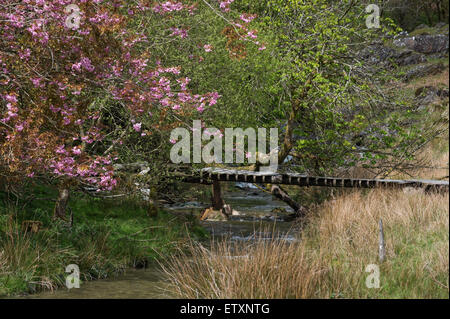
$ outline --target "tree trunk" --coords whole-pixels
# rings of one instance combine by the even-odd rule
[[[428,6],[425,6],[425,7],[424,11],[428,21],[428,25],[431,26],[433,25],[432,20],[432,15],[430,14],[430,10]]]
[[[59,193],[58,198],[55,205],[53,218],[59,218],[65,220],[66,220],[66,216],[67,206],[69,199],[69,190],[70,189],[62,187],[64,188],[59,189]]]
[[[302,93],[295,99],[291,101],[291,109],[289,113],[286,125],[283,143],[280,150],[278,154],[278,164],[282,165],[294,146],[293,131],[296,125],[297,125],[296,118],[300,111],[300,105],[301,101],[305,100],[308,94],[309,89],[310,79],[308,79],[304,84]]]
[[[213,181],[212,190],[213,190],[212,205],[213,209],[216,210],[221,210],[224,205],[224,202],[222,198],[220,183],[219,181]]]
[[[285,159],[286,159],[293,147],[293,138],[292,138],[295,121],[296,111],[292,110],[289,115],[289,118],[286,125],[286,129],[283,141],[283,143],[280,150],[278,154],[278,165],[282,165]]]
[[[292,199],[287,193],[287,192],[277,185],[272,185],[271,189],[271,193],[277,198],[281,200],[287,204],[292,208],[294,209],[295,213],[294,212],[295,217],[304,217],[307,211],[307,209]]]

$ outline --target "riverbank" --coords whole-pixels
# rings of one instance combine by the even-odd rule
[[[277,235],[271,240],[255,236],[253,241],[241,242],[222,241],[207,248],[193,242],[188,252],[169,259],[165,271],[171,283],[169,287],[172,294],[180,298],[331,298],[449,298],[449,193],[428,193],[419,189],[375,189],[339,192],[317,205],[310,213],[300,232],[290,234],[298,237],[298,241],[281,240]],[[449,154],[447,134],[431,144],[420,156],[431,167],[448,167]],[[448,175],[448,169],[424,169],[408,172],[422,179],[438,179]],[[366,284],[369,274],[366,267],[373,264],[379,266],[379,288],[369,288]],[[383,263],[379,261],[379,220],[383,220],[386,248],[386,259]],[[313,194],[314,190],[300,190],[303,199],[306,191]],[[399,175],[391,177],[405,178]]]
[[[150,262],[166,256],[191,238],[202,238],[207,234],[198,224],[196,219],[190,216],[174,216],[162,210],[156,215],[150,214],[145,204],[135,200],[117,200],[97,199],[79,195],[72,198],[69,204],[73,212],[74,219],[73,226],[69,227],[68,223],[51,221],[54,202],[44,198],[54,198],[54,194],[43,186],[34,193],[37,198],[23,208],[23,201],[8,206],[5,193],[0,195],[0,296],[15,296],[38,292],[44,290],[53,290],[65,285],[65,269],[68,264],[75,264],[80,267],[81,281],[109,278],[121,273],[127,268],[132,267],[138,268],[146,266]],[[38,229],[30,229],[30,221],[40,221],[37,225]]]
[[[310,218],[308,223],[299,236],[300,240],[293,243],[276,237],[272,240],[254,238],[252,242],[220,242],[207,249],[200,245],[193,243],[188,253],[171,259],[165,270],[171,282],[170,291],[179,298],[392,298],[449,298],[448,273],[449,227],[448,194],[427,194],[419,190],[408,192],[388,190],[372,190],[366,193],[356,191],[327,202],[320,206]],[[386,262],[380,263],[378,259],[378,222],[383,219],[386,244]],[[367,288],[366,283],[368,274],[365,267],[376,263],[380,272],[380,288]]]

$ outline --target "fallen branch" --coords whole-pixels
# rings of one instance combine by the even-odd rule
[[[295,201],[288,195],[286,191],[283,190],[280,186],[276,185],[272,185],[271,190],[271,192],[275,197],[289,205],[294,211],[294,216],[297,217],[304,217],[307,211],[307,209],[306,208]]]

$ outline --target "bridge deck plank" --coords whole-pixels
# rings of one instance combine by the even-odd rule
[[[361,179],[347,178],[329,177],[309,176],[304,174],[292,173],[283,173],[264,171],[254,171],[219,168],[208,167],[200,170],[198,174],[201,179],[207,176],[213,180],[226,181],[249,182],[306,186],[350,187],[367,188],[372,188],[380,186],[415,187],[429,188],[427,187],[445,188],[449,188],[449,181],[429,180],[403,180],[381,179]]]

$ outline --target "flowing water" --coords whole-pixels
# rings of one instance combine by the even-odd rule
[[[283,221],[283,217],[292,212],[292,209],[282,202],[274,200],[272,195],[253,188],[237,189],[224,194],[224,200],[240,213],[239,217],[234,215],[231,221],[202,221],[203,225],[211,234],[215,238],[225,238],[232,241],[253,241],[256,235],[261,239],[279,238],[283,240],[295,241],[295,230],[292,223]],[[129,269],[123,274],[113,278],[84,282],[80,284],[80,288],[67,289],[63,288],[53,292],[44,292],[28,296],[24,298],[80,298],[84,299],[95,298],[150,298],[154,299],[161,298],[171,298],[170,293],[166,292],[167,284],[157,264],[153,264],[145,269]],[[190,202],[166,207],[176,213],[182,213],[193,212],[200,213],[202,209],[209,205],[196,202]]]

